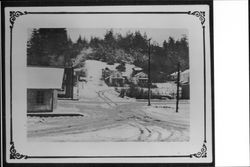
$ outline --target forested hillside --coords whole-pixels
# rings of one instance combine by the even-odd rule
[[[31,36],[27,43],[27,65],[50,66],[62,67],[71,66],[78,67],[83,66],[86,59],[91,59],[106,62],[110,64],[117,63],[130,63],[142,68],[146,73],[148,68],[148,64],[149,44],[147,34],[141,34],[140,31],[133,32],[127,32],[126,36],[118,33],[114,33],[112,29],[107,31],[103,38],[93,37],[88,41],[83,37],[79,36],[78,40],[74,42],[68,37],[66,29],[62,28],[41,28],[39,29],[33,29]],[[188,39],[184,35],[181,39],[177,40],[171,37],[165,37],[167,38],[161,45],[151,41],[150,47],[151,63],[151,71],[152,81],[161,81],[166,76],[176,71],[178,62],[179,62],[182,70],[189,69],[189,54]],[[150,40],[154,41],[154,39]]]

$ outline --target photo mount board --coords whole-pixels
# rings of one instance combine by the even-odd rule
[[[117,4],[113,2],[103,3],[66,3],[61,4],[53,3],[43,4],[39,6],[32,2],[24,3],[20,2],[13,3],[7,2],[2,4],[2,23],[3,59],[2,69],[3,73],[4,106],[2,121],[3,121],[4,143],[3,147],[4,151],[4,161],[9,164],[16,163],[59,163],[134,163],[175,164],[214,165],[214,121],[213,92],[213,9],[212,1],[179,1],[175,2],[169,1],[162,3],[153,2],[149,3],[130,4],[121,2]],[[111,155],[104,152],[100,155],[98,153],[88,155],[88,151],[77,153],[79,145],[74,143],[63,144],[64,148],[73,147],[69,155],[61,153],[61,150],[48,155],[46,151],[40,155],[37,149],[45,146],[24,142],[24,136],[17,133],[20,130],[24,132],[26,130],[24,113],[26,115],[26,109],[18,113],[17,108],[24,109],[23,102],[14,93],[25,94],[24,89],[16,92],[17,80],[22,78],[25,74],[24,70],[26,65],[26,48],[20,48],[19,45],[26,46],[27,39],[15,40],[20,37],[26,37],[27,33],[27,28],[58,27],[68,28],[70,23],[58,23],[64,19],[67,20],[79,20],[79,15],[98,16],[101,20],[104,14],[107,17],[119,15],[120,16],[129,15],[128,19],[138,15],[144,18],[148,16],[157,16],[177,22],[171,27],[183,27],[183,25],[178,25],[179,22],[183,21],[187,18],[192,20],[192,26],[187,23],[183,23],[192,28],[193,24],[199,26],[201,33],[194,38],[193,43],[189,42],[190,48],[197,49],[193,46],[197,37],[201,42],[201,48],[197,48],[204,54],[199,55],[199,63],[203,65],[197,67],[190,62],[190,68],[201,70],[202,74],[201,78],[202,94],[203,98],[201,102],[203,110],[199,121],[193,129],[194,132],[198,125],[199,139],[194,140],[199,147],[189,148],[181,153],[169,153],[164,154],[164,151],[157,149],[151,152],[144,154],[137,153],[133,155],[130,150],[126,153],[117,153],[114,149]],[[149,148],[162,148],[162,143],[147,143],[143,142],[122,146],[125,147],[131,146],[141,148],[150,145]],[[155,25],[145,24],[144,27],[159,28],[169,28],[168,26],[159,24]],[[105,146],[101,143],[94,147],[110,148],[113,144],[116,149],[118,145],[114,143]],[[132,25],[120,23],[120,27],[130,28]],[[102,27],[115,27],[118,24],[111,23]],[[83,28],[81,24],[75,23],[75,28]],[[63,145],[53,143],[48,145],[58,147]],[[17,50],[21,50],[21,58],[17,56]],[[29,20],[38,20],[35,24],[29,23]],[[24,150],[28,147],[33,147],[37,150]],[[99,27],[100,29],[103,25],[90,25],[93,27]],[[48,21],[49,24],[38,23],[39,20],[44,22]],[[190,53],[190,61],[195,60]],[[190,36],[195,36],[195,32],[191,32]],[[193,105],[196,105],[196,101],[193,101]],[[80,147],[83,148],[92,149],[89,147]],[[53,21],[59,18],[58,22]],[[25,82],[20,81],[25,86]],[[197,80],[194,76],[193,81]],[[19,65],[15,64],[19,61]],[[192,85],[190,90],[192,93]],[[23,118],[19,120],[20,116]],[[172,146],[172,149],[176,147]]]

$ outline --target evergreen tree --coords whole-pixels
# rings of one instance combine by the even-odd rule
[[[116,68],[118,71],[123,72],[126,70],[125,62],[123,62],[119,64]]]
[[[30,40],[27,43],[27,63],[28,65],[49,66],[64,66],[65,64],[69,64],[69,62],[65,62],[65,58],[67,55],[69,49],[69,45],[68,40],[66,29],[62,28],[41,28],[39,29],[33,29]]]
[[[136,31],[134,36],[133,39],[133,45],[134,49],[139,50],[139,51],[144,53],[147,52],[148,44],[147,39],[143,38],[146,37],[146,36],[143,37],[140,32],[141,31]]]

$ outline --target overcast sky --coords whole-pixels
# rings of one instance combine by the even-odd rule
[[[161,46],[164,40],[168,40],[168,39],[170,36],[177,40],[186,35],[188,39],[188,33],[187,29],[158,29],[134,28],[114,28],[112,29],[114,33],[114,34],[119,33],[123,35],[123,36],[126,35],[127,32],[134,32],[139,30],[143,36],[144,33],[146,33],[148,38],[152,38],[151,42],[156,42]],[[89,41],[91,37],[97,37],[101,39],[103,39],[105,34],[107,30],[111,30],[110,29],[104,28],[86,28],[82,29],[74,28],[67,29],[67,31],[69,36],[72,40],[74,43],[78,38],[80,34],[81,36],[81,37],[86,39]]]

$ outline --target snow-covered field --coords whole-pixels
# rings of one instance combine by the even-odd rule
[[[71,111],[82,113],[82,117],[78,116],[44,117],[28,117],[28,141],[57,141],[61,142],[96,141],[167,141],[171,142],[180,141],[189,141],[189,101],[180,101],[179,112],[175,113],[175,105],[174,101],[152,101],[152,106],[147,106],[147,101],[137,101],[132,98],[120,98],[118,93],[112,87],[108,87],[101,79],[101,70],[106,67],[111,68],[109,69],[115,68],[116,64],[112,66],[100,61],[90,60],[85,61],[85,67],[87,71],[86,83],[81,83],[79,93],[80,101],[60,100],[58,102],[58,107],[57,111]],[[132,70],[133,65],[127,65]]]

